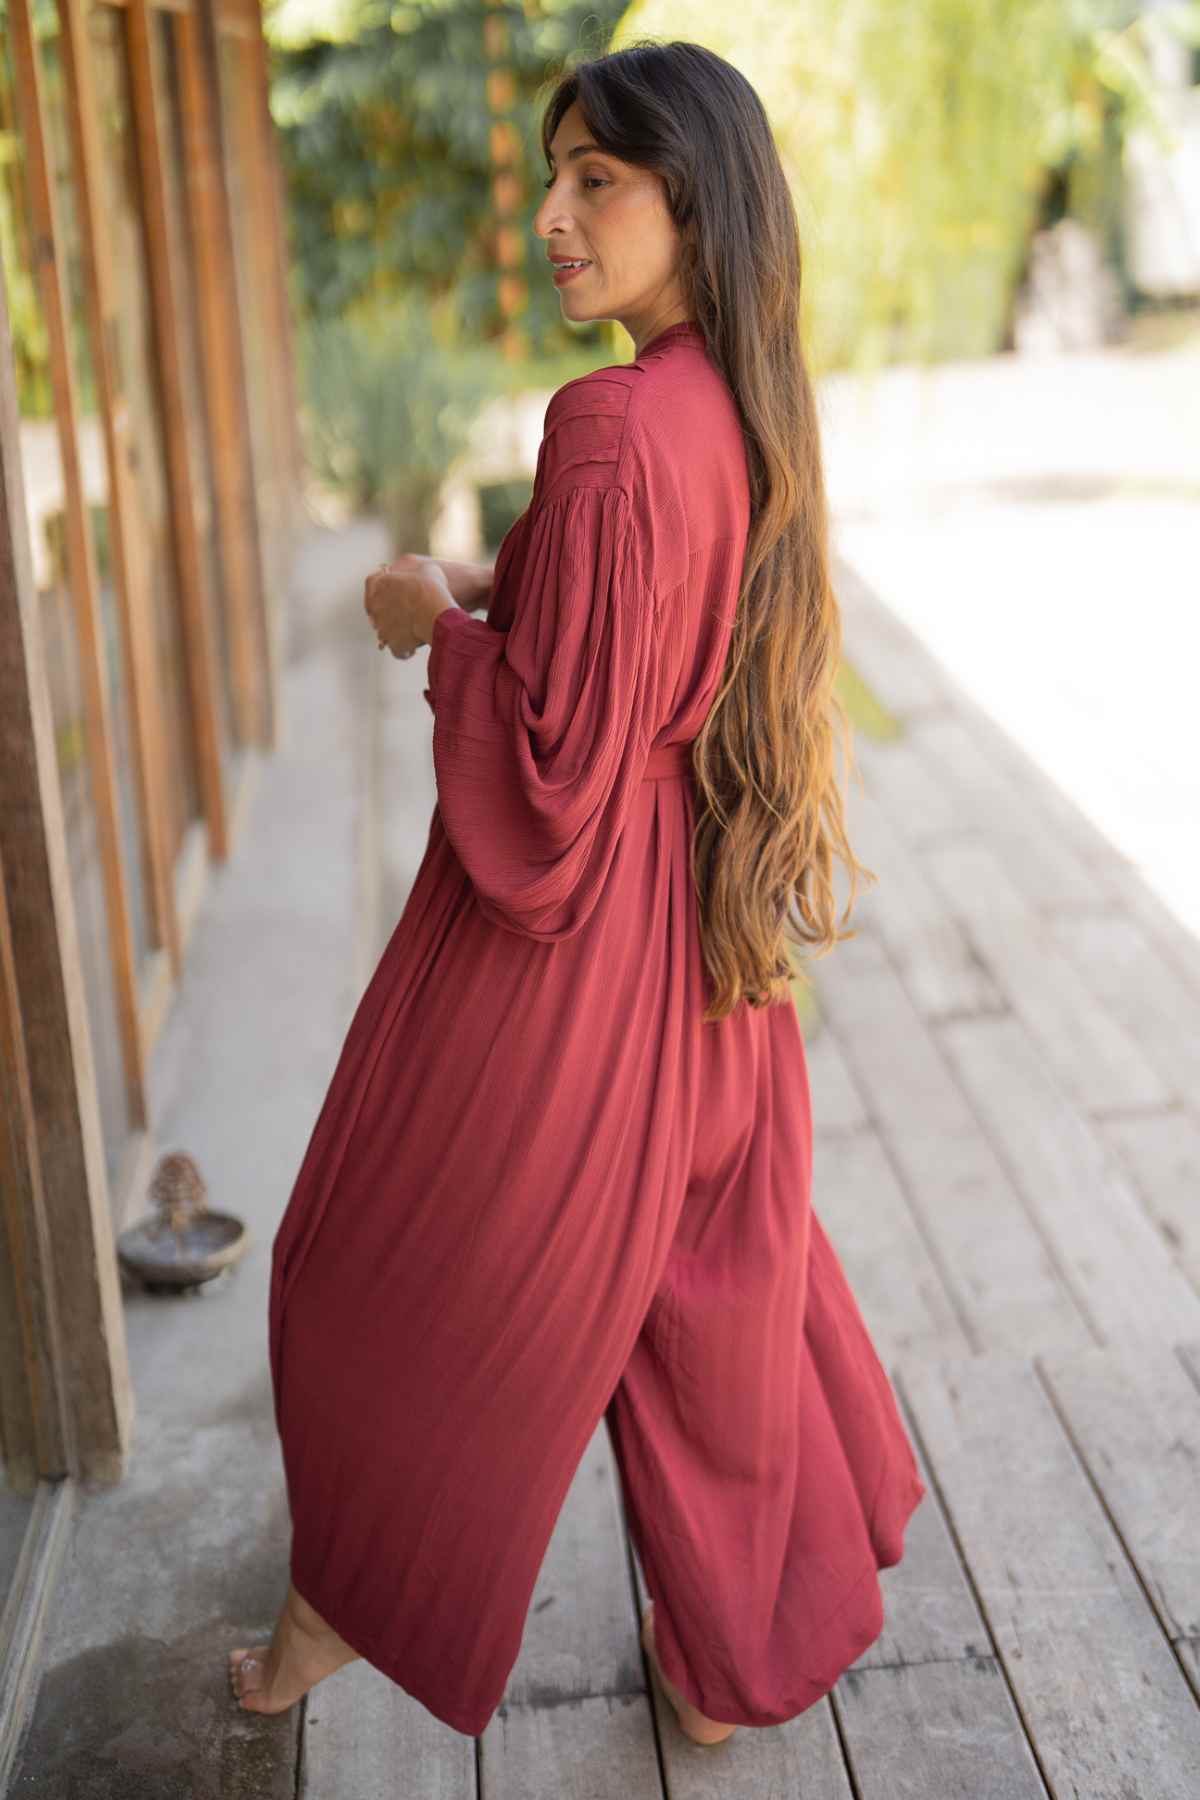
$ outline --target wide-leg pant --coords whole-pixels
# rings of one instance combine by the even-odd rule
[[[751,1017],[710,1039],[700,1090],[725,1093],[746,1067],[758,1065],[743,1141],[731,1150],[724,1129],[706,1139],[702,1104],[694,1165],[662,1279],[605,1417],[619,1470],[626,1513],[655,1609],[655,1643],[665,1675],[710,1719],[760,1726],[783,1722],[817,1701],[883,1630],[883,1608],[877,1571],[902,1559],[905,1526],[925,1491],[893,1394],[833,1245],[794,1181],[798,1169],[809,1175],[811,1134],[790,1129],[798,1083],[809,1092],[797,1017],[791,1006]]]
[[[663,1671],[710,1717],[754,1726],[783,1721],[814,1702],[882,1629],[878,1568],[900,1559],[904,1523],[924,1492],[891,1388],[812,1203],[811,1112],[801,1027],[790,1002],[699,1023],[703,999],[681,782],[650,782],[626,829],[609,908],[598,912],[586,941],[534,944],[482,921],[437,821],[403,917],[359,1004],[272,1250],[270,1363],[292,1522],[291,1579],[350,1645],[449,1725],[478,1735],[503,1697],[546,1548],[579,1463],[602,1417],[611,1432],[629,1520],[655,1606]]]

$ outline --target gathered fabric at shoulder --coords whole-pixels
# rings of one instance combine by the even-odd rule
[[[522,527],[521,545],[504,570],[504,581],[513,583],[511,625],[505,631],[449,607],[434,620],[426,696],[434,712],[433,751],[440,814],[448,838],[471,880],[480,906],[491,920],[527,936],[554,941],[582,927],[598,900],[660,721],[664,678],[652,595],[644,581],[639,529],[626,492],[616,485],[579,485],[536,504]]]

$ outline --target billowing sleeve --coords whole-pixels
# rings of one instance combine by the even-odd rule
[[[663,670],[641,518],[622,484],[555,482],[534,505],[526,522],[510,628],[504,631],[451,607],[436,616],[428,662],[428,699],[434,714],[433,751],[439,811],[450,842],[469,876],[482,911],[495,922],[528,937],[551,941],[571,935],[585,923],[600,896],[661,718]]]

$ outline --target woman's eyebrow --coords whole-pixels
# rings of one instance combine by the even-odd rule
[[[568,151],[566,160],[570,160],[590,151],[596,151],[603,154],[602,147],[589,140],[586,140],[574,146]],[[547,153],[548,161],[553,165],[556,160],[552,154]]]

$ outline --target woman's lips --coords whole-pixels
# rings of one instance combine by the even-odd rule
[[[565,267],[558,265],[553,265],[553,278],[556,286],[560,286],[588,270],[592,266],[590,259],[580,267]]]

